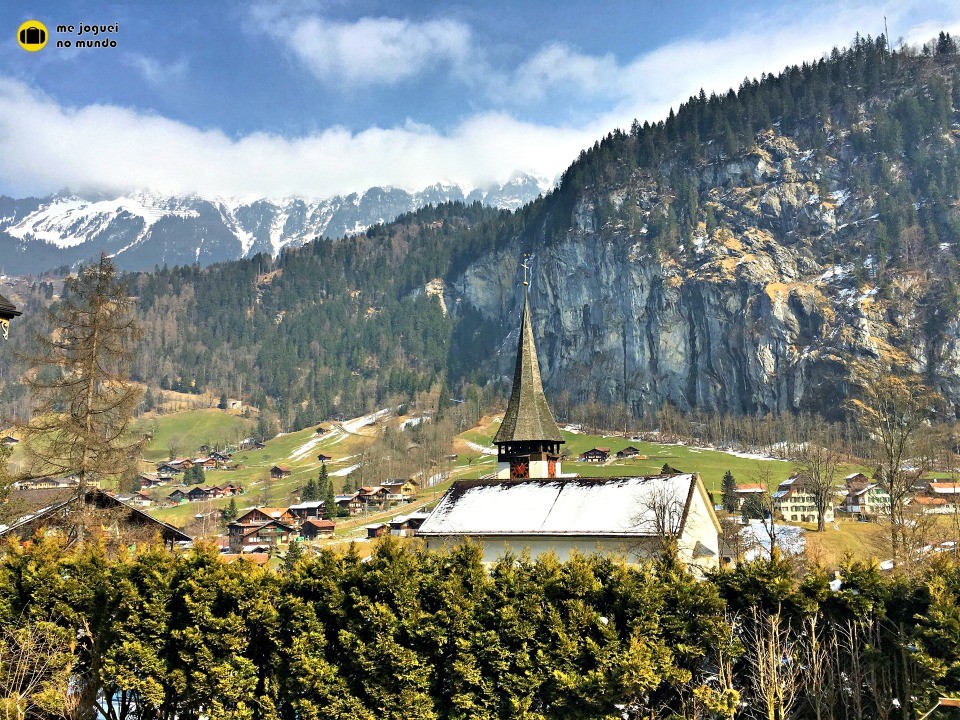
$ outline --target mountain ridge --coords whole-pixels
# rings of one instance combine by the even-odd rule
[[[194,193],[176,194],[142,191],[113,196],[64,192],[41,198],[0,198],[0,271],[10,274],[31,273],[77,263],[105,251],[125,270],[145,270],[155,266],[199,263],[203,266],[264,253],[275,256],[286,247],[295,247],[316,238],[333,238],[358,233],[426,205],[454,201],[467,203],[478,202],[502,209],[516,209],[540,195],[546,182],[526,174],[518,174],[505,183],[480,188],[440,182],[416,192],[385,186],[325,199],[208,197]]]

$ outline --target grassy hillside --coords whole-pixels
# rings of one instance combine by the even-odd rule
[[[253,426],[254,422],[226,411],[212,408],[194,410],[162,415],[139,421],[136,426],[137,432],[146,432],[152,434],[152,438],[145,449],[144,458],[154,462],[169,458],[173,449],[173,455],[194,456],[201,445],[225,444],[234,443],[247,436]]]

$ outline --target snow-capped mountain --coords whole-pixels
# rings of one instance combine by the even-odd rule
[[[415,193],[391,187],[374,187],[365,192],[321,200],[245,198],[207,198],[194,195],[164,195],[145,191],[112,198],[59,194],[46,198],[16,199],[0,196],[0,272],[11,274],[34,273],[87,260],[104,251],[113,256],[120,267],[132,270],[150,269],[156,265],[205,264],[247,257],[263,251],[274,256],[289,245],[298,245],[319,237],[333,238],[356,233],[426,205],[450,201],[479,202],[496,207],[515,210],[546,190],[544,183],[529,175],[519,175],[504,185],[468,190],[456,185],[437,184]]]

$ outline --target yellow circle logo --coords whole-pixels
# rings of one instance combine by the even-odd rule
[[[29,52],[36,52],[44,48],[47,43],[49,34],[44,24],[36,20],[28,20],[21,25],[18,29],[17,36],[18,42],[21,48]]]

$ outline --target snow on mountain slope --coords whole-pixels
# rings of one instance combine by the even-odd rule
[[[137,192],[117,198],[85,198],[74,195],[55,195],[47,198],[18,200],[0,197],[0,271],[19,275],[83,261],[106,251],[125,269],[148,269],[160,264],[209,264],[265,252],[275,255],[288,246],[302,244],[319,237],[331,238],[363,232],[368,228],[424,206],[449,201],[479,202],[513,210],[538,196],[547,186],[529,175],[520,175],[502,185],[479,189],[439,183],[416,193],[389,187],[374,187],[363,193],[324,199],[205,198],[194,195],[164,195],[152,192]]]

